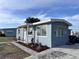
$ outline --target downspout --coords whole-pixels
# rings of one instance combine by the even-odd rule
[[[23,42],[24,40],[24,27],[23,29]]]
[[[35,30],[36,32],[36,26],[33,26],[34,32],[34,44],[35,42],[35,38],[36,36],[35,37],[36,33]]]
[[[30,25],[26,24],[27,26],[26,31],[26,35],[27,39],[26,37],[27,41],[27,45],[28,43],[28,30],[29,26]]]

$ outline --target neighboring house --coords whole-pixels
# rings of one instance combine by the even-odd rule
[[[72,36],[73,35],[79,38],[79,32],[72,32]]]
[[[0,31],[3,35],[4,33],[6,37],[16,37],[16,28],[2,28],[4,29],[0,29]]]
[[[18,41],[26,43],[30,43],[32,38],[36,39],[35,40],[35,42],[42,43],[43,45],[47,45],[49,47],[53,47],[67,44],[69,42],[69,38],[70,32],[69,26],[73,25],[72,24],[63,19],[50,19],[52,20],[47,20],[34,23],[33,23],[29,25],[28,24],[26,25],[19,26],[17,29],[17,35],[16,33],[17,37],[16,35],[17,41]]]

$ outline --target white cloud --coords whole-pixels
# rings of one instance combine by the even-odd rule
[[[79,22],[79,14],[77,15],[70,16],[64,17],[62,18],[65,19],[71,23],[72,23],[72,27],[71,27],[73,31],[79,31],[79,24],[78,26]]]
[[[78,8],[79,6],[79,0],[74,1],[76,0],[1,0],[0,3],[0,24],[12,24],[13,23],[20,24],[24,22],[24,19],[20,19],[20,18],[11,14],[12,11],[9,10],[15,10],[20,9],[18,10],[22,9],[26,9],[26,10],[31,8],[35,8],[46,7],[50,7],[51,5],[51,8],[55,9],[53,8],[64,7],[64,8],[67,7]],[[79,20],[79,15],[75,15],[73,16],[63,17],[64,19],[68,19],[68,21],[72,23],[74,28],[76,27],[77,29],[79,26],[77,25],[79,22],[78,18]],[[35,17],[37,17],[41,19],[49,19],[53,17],[47,17],[47,14],[45,13],[40,12],[39,14],[34,16]],[[55,18],[54,16],[53,18]]]
[[[4,26],[8,27],[9,25],[13,27],[16,27],[20,25],[23,24],[25,19],[22,19],[14,16],[10,14],[2,13],[0,13],[0,29],[2,27],[6,27]],[[15,26],[16,24],[17,26]],[[7,25],[6,26],[6,24],[7,24]]]
[[[72,7],[79,7],[79,2],[78,4],[79,0],[74,1],[76,0],[65,0],[67,1],[63,0],[1,0],[0,3],[0,8],[3,9],[27,9],[32,8],[36,7],[34,8],[39,7],[37,8],[41,7],[45,7],[52,6],[52,8],[55,7],[59,6],[59,7],[67,5],[67,7],[71,6]]]
[[[39,14],[38,16],[38,14],[35,16],[33,16],[43,20],[47,20],[52,18],[55,19],[56,18],[57,20],[57,18],[61,19],[65,19],[66,20],[72,24],[71,29],[74,31],[79,31],[79,24],[78,26],[79,22],[79,14],[77,15],[70,16],[62,17],[47,17],[47,14],[45,13],[43,14]]]
[[[41,20],[47,20],[53,18],[51,17],[47,17],[47,13],[43,13],[43,11],[40,12],[34,16],[33,17],[39,18]]]
[[[47,14],[46,13],[44,14],[38,14],[32,17],[40,18],[38,19],[42,20],[46,20],[50,18],[51,17],[46,17]]]
[[[7,23],[19,23],[24,20],[21,20],[18,18],[11,15],[5,14],[0,14],[0,23],[4,23],[2,22]]]
[[[17,24],[17,26],[21,24],[23,24],[25,19],[21,19],[20,17],[15,16],[12,14],[11,13],[16,10],[27,9],[37,7],[44,7],[49,5],[50,3],[51,5],[52,0],[1,0],[0,3],[0,28],[3,27],[9,27],[9,25],[13,27],[17,27],[14,25]]]
[[[52,1],[56,1],[54,0],[1,0],[0,3],[0,7],[1,5],[0,9],[1,8],[14,9],[27,9],[35,7],[44,7],[50,5]]]

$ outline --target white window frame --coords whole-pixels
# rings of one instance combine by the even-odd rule
[[[18,33],[19,35],[20,33],[20,29],[17,29]]]
[[[27,34],[28,32],[28,36],[32,36],[33,34],[33,28],[31,27],[30,27],[26,30],[28,30]],[[31,28],[32,34],[29,34],[29,29]]]
[[[47,28],[47,24],[43,25],[38,25],[41,26],[46,26],[46,30],[45,28],[46,31],[46,35],[41,35],[43,34],[39,35],[36,36],[40,37],[47,37],[48,33]],[[42,34],[42,31],[41,32]]]
[[[57,28],[56,31],[56,37],[63,37],[64,35],[64,28]],[[63,32],[63,36],[62,34]]]

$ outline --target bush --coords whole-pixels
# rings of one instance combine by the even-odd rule
[[[50,48],[48,46],[36,43],[29,43],[27,44],[20,42],[17,43],[23,44],[22,45],[34,50],[38,52],[44,51],[45,50]]]
[[[7,35],[3,34],[0,34],[1,37],[5,37]]]

